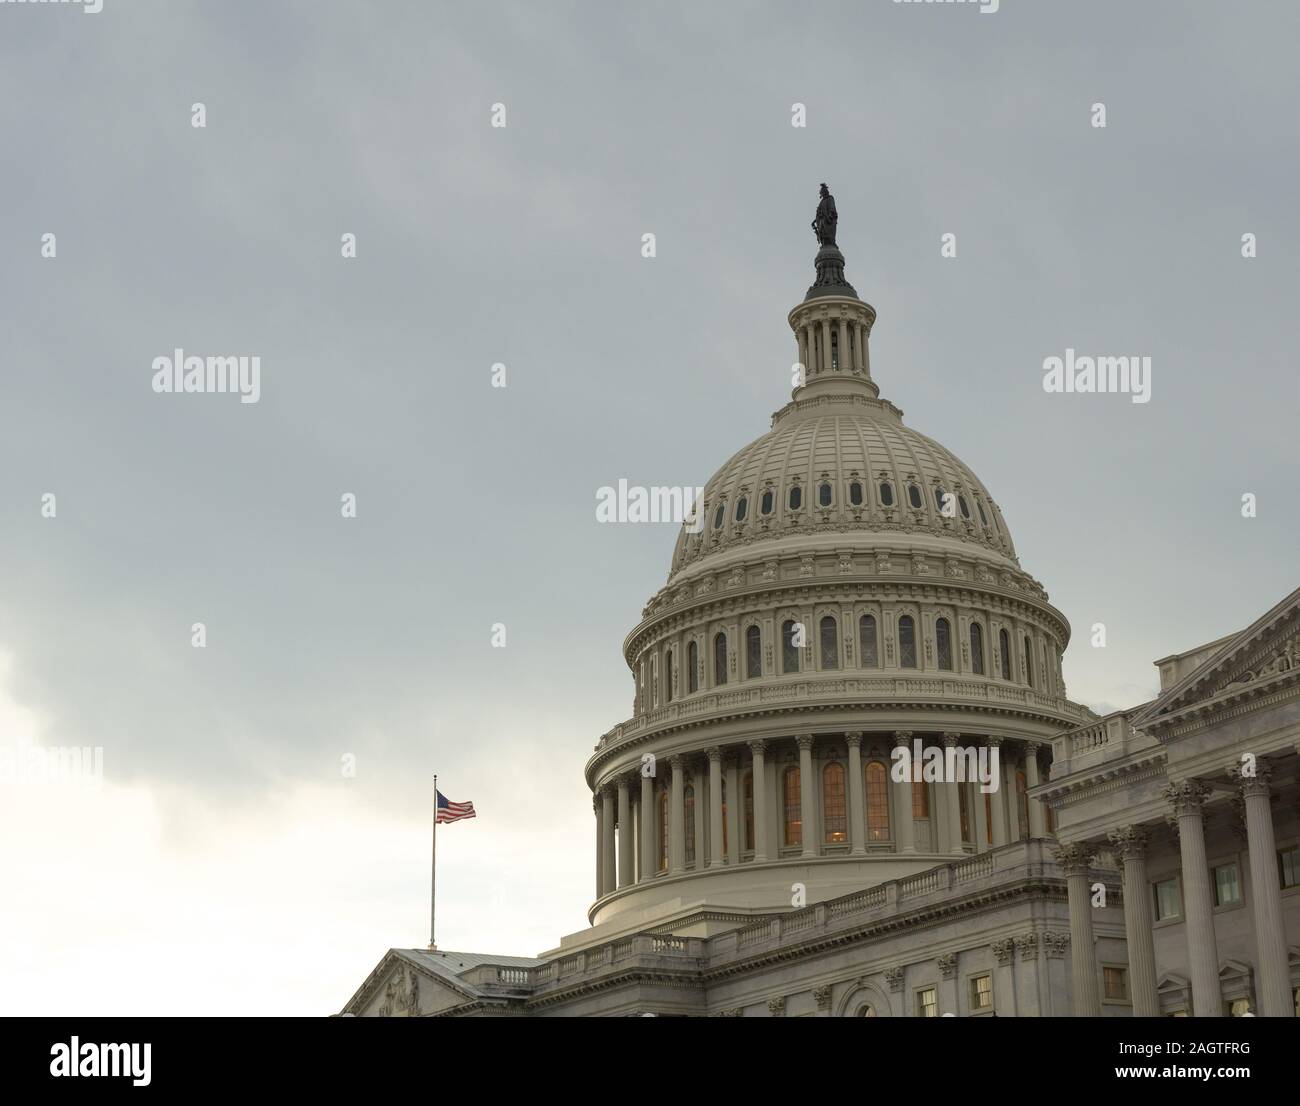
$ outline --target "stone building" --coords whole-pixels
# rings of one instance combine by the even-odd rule
[[[343,1014],[499,1015],[960,1016],[1295,1013],[1300,925],[1296,758],[1300,732],[1300,591],[1242,634],[1160,662],[1161,697],[1105,719],[1068,699],[1060,668],[1071,630],[1040,584],[1021,567],[1002,511],[982,481],[948,449],[908,426],[874,381],[868,340],[877,314],[848,284],[832,221],[819,212],[816,281],[788,316],[804,376],[766,434],[741,449],[707,482],[697,516],[682,527],[668,576],[623,644],[636,687],[632,715],[600,738],[585,768],[594,799],[596,886],[589,927],[536,958],[392,949],[344,1008]],[[917,748],[923,753],[907,777],[893,768]],[[1255,756],[1256,775],[1242,775],[1243,754]]]

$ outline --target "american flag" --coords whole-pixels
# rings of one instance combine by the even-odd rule
[[[437,792],[437,807],[436,822],[440,824],[453,822],[463,819],[476,817],[472,802],[451,802],[441,792]]]

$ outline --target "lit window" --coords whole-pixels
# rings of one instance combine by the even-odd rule
[[[887,482],[882,482],[879,486],[879,491],[882,505],[886,507],[892,506],[894,502],[894,495],[892,485]]]
[[[761,676],[761,635],[759,627],[752,624],[746,631],[746,672],[747,678],[757,678]]]
[[[735,515],[735,522],[743,522],[747,513],[747,497],[742,497],[736,502]]]
[[[1278,852],[1278,861],[1280,884],[1283,889],[1296,886],[1300,881],[1300,847],[1293,846]]]
[[[1103,967],[1104,999],[1118,1001],[1127,1001],[1128,997],[1127,978],[1127,970],[1119,967]]]
[[[937,1005],[937,988],[926,988],[917,992],[916,997],[917,1017],[934,1018],[939,1016]]]
[[[922,508],[923,504],[923,498],[920,490],[917,485],[913,484],[908,486],[908,495],[911,506],[916,509]]]
[[[821,666],[822,670],[839,669],[838,651],[838,631],[836,619],[828,615],[820,621]]]
[[[900,617],[898,629],[900,658],[900,666],[904,668],[917,668],[914,619],[907,615]]]
[[[912,784],[912,818],[929,818],[928,788],[924,781],[915,779]]]
[[[825,507],[831,506],[832,502],[832,485],[828,482],[823,482],[819,487],[818,497],[820,506]]]
[[[790,510],[797,510],[801,507],[802,497],[801,487],[796,484],[790,490],[788,500],[788,506]]]
[[[801,815],[800,770],[797,766],[786,769],[783,779],[784,817],[784,842],[787,847],[802,846],[802,819]]]
[[[714,642],[714,685],[724,685],[727,681],[727,642],[725,633],[720,632],[715,635]]]
[[[696,641],[692,641],[688,644],[687,655],[687,679],[688,693],[695,693],[698,689],[698,647]]]
[[[875,668],[879,666],[877,643],[876,621],[873,615],[865,614],[860,619],[859,626],[860,648],[859,652],[861,665],[868,668]]]
[[[973,674],[981,675],[985,674],[984,661],[983,631],[980,623],[972,622],[970,629],[970,645]]]
[[[769,489],[763,492],[760,509],[763,515],[770,515],[774,508],[774,493]]]
[[[1181,908],[1178,878],[1172,877],[1154,883],[1155,914],[1157,921],[1181,916]]]
[[[720,503],[716,509],[714,517],[713,526],[714,530],[721,528],[725,515],[725,503]]]
[[[865,777],[866,819],[867,836],[869,841],[888,841],[890,833],[889,797],[887,771],[883,763],[875,760],[867,764],[864,771]]]
[[[940,669],[951,671],[953,667],[953,659],[950,626],[948,620],[940,617],[936,622],[936,642],[938,657],[938,665]]]
[[[992,1009],[993,1005],[993,993],[991,976],[986,974],[972,978],[970,982],[971,996],[971,1007],[973,1011],[980,1011]]]
[[[1005,629],[1000,629],[999,634],[1000,664],[1002,678],[1008,681],[1012,680],[1011,671],[1009,634]]]
[[[799,669],[799,646],[796,640],[796,628],[798,624],[792,620],[784,622],[782,629],[782,669],[784,674],[797,673]]]
[[[1242,901],[1242,895],[1237,863],[1233,861],[1213,868],[1212,873],[1214,888],[1215,906],[1219,907],[1237,904]]]
[[[684,807],[685,815],[684,846],[685,861],[689,864],[694,863],[695,859],[695,791],[692,783],[687,783],[684,790]]]
[[[823,768],[823,810],[825,842],[830,844],[847,842],[847,823],[844,767],[836,762],[832,762]]]
[[[849,488],[849,497],[851,505],[856,506],[861,506],[864,498],[863,493],[863,488],[860,482],[855,481],[850,483]]]

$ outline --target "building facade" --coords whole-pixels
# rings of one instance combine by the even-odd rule
[[[1235,638],[1161,662],[1162,696],[1149,705],[1103,719],[1068,698],[1060,672],[1071,629],[1039,583],[1021,567],[1002,510],[976,474],[942,445],[907,426],[872,377],[869,337],[877,315],[845,279],[833,200],[823,188],[815,282],[790,313],[799,381],[767,433],[740,450],[712,477],[676,544],[669,575],[622,646],[635,683],[631,715],[600,738],[584,771],[593,796],[596,877],[589,927],[536,959],[391,949],[342,1013],[470,1015],[1016,1016],[1253,1012],[1294,1015],[1300,902],[1296,894],[1296,752],[1300,737],[1300,648],[1296,595],[1255,646]]]

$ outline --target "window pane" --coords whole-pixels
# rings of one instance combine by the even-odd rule
[[[823,771],[823,811],[825,826],[825,842],[833,844],[847,841],[847,823],[844,768],[840,763],[832,763],[827,765]]]
[[[973,674],[984,675],[984,655],[982,626],[978,623],[972,623],[970,630],[970,641]]]
[[[725,503],[721,503],[716,509],[713,524],[714,530],[721,528],[725,515]]]
[[[802,829],[800,783],[800,769],[793,767],[786,769],[783,779],[784,801],[784,841],[786,846],[802,846]]]
[[[891,483],[886,482],[882,482],[879,487],[880,496],[882,504],[886,507],[892,506],[894,502],[894,496]]]
[[[715,635],[714,644],[714,664],[715,670],[714,679],[715,685],[724,685],[727,681],[727,644],[725,634],[721,632]]]
[[[999,632],[1000,665],[1002,678],[1007,681],[1011,681],[1011,670],[1009,652],[1010,647],[1009,636],[1006,630],[1002,628]]]
[[[906,668],[917,668],[917,661],[915,641],[914,622],[911,616],[902,616],[899,620],[899,638],[900,666]]]
[[[765,490],[762,496],[761,503],[761,514],[768,515],[772,513],[774,505],[774,496],[772,490]]]
[[[1279,875],[1282,889],[1296,886],[1300,878],[1300,847],[1291,847],[1278,852]]]
[[[940,669],[951,671],[953,667],[952,647],[949,620],[940,617],[936,622],[936,643],[938,655],[938,664]]]
[[[783,658],[781,670],[785,673],[795,673],[799,671],[799,646],[795,643],[796,624],[793,620],[783,623],[782,636],[783,641],[782,654]]]
[[[829,507],[832,502],[832,488],[831,484],[827,482],[823,482],[820,486],[819,491],[819,504],[823,507]]]
[[[873,615],[863,615],[860,620],[860,659],[863,667],[872,668],[877,668],[879,664],[877,646],[876,621]]]
[[[889,800],[887,772],[885,766],[877,760],[866,764],[865,776],[867,836],[869,841],[887,841],[890,836]]]
[[[863,501],[863,491],[861,483],[854,481],[849,486],[849,493],[850,503],[854,506],[860,506]]]
[[[684,792],[685,830],[684,850],[686,863],[693,863],[695,859],[695,793],[693,784],[687,783]]]
[[[908,490],[909,501],[913,508],[920,509],[923,504],[923,500],[921,492],[918,486],[914,485],[909,485]]]
[[[1104,977],[1104,990],[1105,998],[1113,1000],[1124,1000],[1128,999],[1126,973],[1125,969],[1119,968],[1105,967],[1103,971]]]
[[[1177,877],[1157,882],[1154,886],[1156,914],[1157,921],[1180,916],[1180,906]]]
[[[1032,647],[1030,638],[1026,636],[1023,641],[1024,649],[1024,677],[1026,684],[1033,686],[1033,678]]]
[[[823,670],[839,668],[838,649],[838,632],[836,620],[830,616],[826,616],[821,620],[820,627],[821,649],[821,666]]]
[[[688,660],[687,684],[689,693],[695,693],[698,689],[698,645],[693,641],[688,644],[687,656]]]
[[[761,634],[758,626],[750,626],[746,632],[746,672],[747,678],[757,678],[761,676]]]
[[[741,497],[736,503],[735,520],[740,523],[745,519],[747,512],[747,497]]]
[[[801,506],[802,496],[801,489],[797,484],[790,489],[788,504],[790,510],[798,510]]]
[[[1215,906],[1223,906],[1238,903],[1242,900],[1237,864],[1234,862],[1216,867],[1213,871],[1215,898]]]
[[[744,823],[743,848],[748,851],[754,851],[754,806],[753,773],[750,771],[745,773],[743,787]]]

